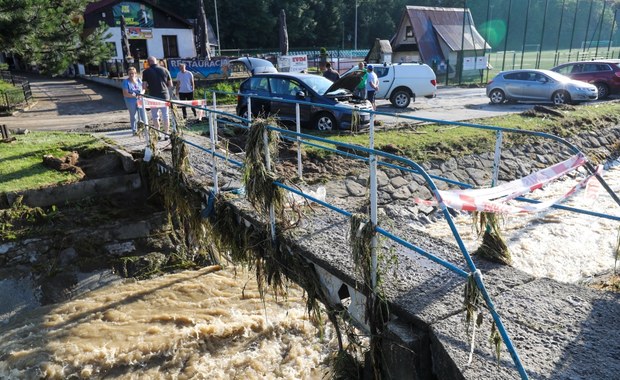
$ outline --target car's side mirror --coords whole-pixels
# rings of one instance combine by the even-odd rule
[[[306,95],[305,92],[300,90],[296,93],[296,97],[299,99],[305,99]]]

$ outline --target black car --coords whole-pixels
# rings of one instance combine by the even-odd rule
[[[282,101],[283,100],[294,100],[312,103],[312,105],[300,104],[300,121],[304,127],[325,131],[351,128],[354,109],[371,110],[370,104],[365,100],[353,98],[351,92],[342,88],[335,88],[333,83],[324,77],[310,74],[292,73],[270,73],[268,74],[258,74],[244,81],[240,86],[236,111],[239,116],[248,117],[247,101],[248,95],[266,97],[270,99],[262,99],[251,97],[252,115],[273,115],[283,122],[295,123],[296,119],[296,104]],[[369,126],[370,116],[367,112],[359,112],[359,121],[356,127],[363,128]],[[336,107],[324,107],[324,105]]]

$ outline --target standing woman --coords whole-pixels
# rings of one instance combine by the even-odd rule
[[[138,106],[138,97],[145,92],[142,85],[142,80],[138,77],[136,68],[130,67],[128,70],[128,78],[122,82],[122,89],[125,103],[129,111],[130,117],[130,123],[133,135],[137,134],[137,125],[136,114],[138,114],[138,120],[146,124],[147,122],[146,113],[144,108]]]

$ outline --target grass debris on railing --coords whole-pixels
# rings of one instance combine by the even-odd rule
[[[512,258],[504,238],[502,236],[499,224],[501,215],[489,212],[472,212],[473,224],[478,236],[482,235],[482,243],[474,253],[491,261],[506,265],[512,265]]]
[[[269,154],[272,165],[275,164],[278,152],[280,138],[278,133],[266,127],[270,125],[277,125],[274,118],[263,119],[259,118],[254,121],[250,129],[245,150],[246,154],[244,170],[244,181],[248,201],[258,210],[268,213],[270,206],[273,206],[277,217],[282,217],[284,208],[285,197],[284,190],[273,183],[279,179],[274,169],[268,170],[266,165],[264,133],[267,134]]]

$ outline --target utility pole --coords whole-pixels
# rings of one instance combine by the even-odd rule
[[[214,0],[215,11],[216,25],[217,40],[218,52],[218,56],[221,56],[220,35],[219,30],[218,8],[217,5],[217,0]]]
[[[358,25],[358,4],[357,0],[355,0],[355,21],[354,40],[354,50],[357,50],[357,41],[358,31],[357,33]]]

